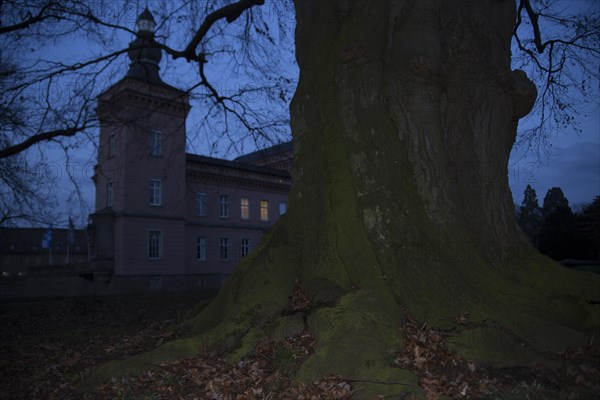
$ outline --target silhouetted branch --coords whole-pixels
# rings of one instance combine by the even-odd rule
[[[254,6],[264,4],[264,0],[240,0],[239,2],[228,5],[217,10],[207,15],[200,27],[186,47],[182,54],[188,61],[194,59],[196,56],[195,50],[213,25],[220,19],[225,19],[229,23],[234,21],[246,10]]]
[[[33,25],[39,23],[43,21],[51,18],[60,19],[60,15],[47,13],[53,11],[53,7],[60,4],[57,2],[49,2],[41,7],[38,13],[34,15],[29,14],[28,18],[19,22],[15,24],[9,25],[5,25],[0,22],[0,34],[3,34],[13,32],[31,27]],[[1,10],[1,2],[0,4],[0,12]]]

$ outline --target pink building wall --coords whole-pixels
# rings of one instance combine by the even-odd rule
[[[156,218],[139,218],[117,217],[115,227],[115,260],[114,275],[176,275],[185,273],[185,263],[184,259],[185,247],[185,237],[184,222],[180,220],[171,220]],[[149,259],[148,254],[148,233],[151,230],[161,231],[163,238],[160,259]]]
[[[255,165],[194,155],[185,154],[185,119],[189,108],[177,90],[141,83],[131,78],[125,78],[100,96],[98,112],[101,120],[100,141],[95,179],[97,191],[96,210],[109,210],[115,228],[104,229],[111,232],[112,251],[107,258],[113,260],[113,273],[118,276],[200,274],[224,276],[230,273],[241,260],[242,239],[248,239],[250,251],[257,247],[263,234],[276,222],[280,215],[280,203],[286,203],[291,181],[288,172],[260,166],[262,160],[254,154]],[[153,129],[161,130],[163,137],[160,156],[150,154],[149,134]],[[160,259],[154,259],[149,256],[149,231],[160,231]],[[161,180],[161,205],[150,205],[150,179]],[[207,215],[198,215],[196,194],[206,193]],[[197,237],[206,238],[206,260],[197,260]],[[220,216],[220,196],[228,196],[228,218]],[[249,199],[249,219],[241,219],[241,198]],[[228,238],[228,260],[221,260],[221,238]],[[267,201],[269,206],[269,220],[261,220],[261,201]],[[107,182],[112,182],[112,206],[107,203]],[[113,154],[109,151],[110,135],[114,135]]]
[[[229,274],[241,259],[242,239],[248,239],[250,251],[257,247],[262,236],[280,217],[280,203],[286,203],[291,181],[287,172],[246,164],[192,155],[188,155],[186,203],[186,260],[187,270],[193,273],[200,271],[207,274]],[[207,261],[197,261],[197,237],[205,237],[207,242]],[[205,216],[197,214],[196,193],[206,193],[207,212]],[[224,261],[220,259],[220,238],[229,238],[229,261]],[[220,216],[220,196],[228,196],[228,217],[224,218]],[[269,219],[265,221],[261,220],[260,201],[267,201],[269,206]],[[241,198],[249,199],[249,219],[242,219]]]
[[[152,47],[154,36],[152,18],[147,11],[138,17],[138,34],[132,44],[134,48],[145,42],[149,47],[127,53],[132,62],[126,77],[99,95],[97,112],[100,122],[98,158],[94,179],[96,186],[96,213],[91,216],[95,223],[96,266],[119,276],[201,274],[226,276],[240,261],[242,239],[248,239],[250,250],[256,247],[265,231],[275,223],[280,216],[279,203],[286,203],[291,183],[289,172],[291,144],[283,144],[261,152],[255,152],[239,162],[186,154],[186,118],[190,108],[187,94],[162,82],[158,73],[161,54],[158,46]],[[199,191],[207,194],[208,213],[204,217],[197,214],[196,195]],[[150,204],[150,180],[160,181],[160,204]],[[152,154],[151,135],[155,129],[161,132],[160,155]],[[197,237],[206,238],[206,261],[197,260]],[[250,219],[241,218],[240,198],[249,199]],[[225,218],[220,217],[220,198],[228,195],[229,215]],[[269,221],[261,220],[260,201],[269,202]],[[228,238],[227,259],[221,260],[221,238]],[[112,185],[112,205],[108,201],[108,182]],[[161,251],[150,251],[150,242],[155,244]],[[158,232],[151,242],[149,232]],[[266,166],[285,168],[286,172]]]

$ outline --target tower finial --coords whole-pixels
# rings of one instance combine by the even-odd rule
[[[135,40],[130,43],[129,47],[128,56],[132,62],[127,75],[137,79],[153,83],[162,83],[159,74],[159,63],[162,57],[162,51],[157,45],[154,38],[154,31],[156,23],[150,11],[146,7],[138,17],[136,21],[137,32]]]
[[[146,7],[143,11],[138,17],[136,23],[137,28],[138,32],[143,32],[141,31],[149,32],[153,33],[156,25],[156,23],[150,11]]]

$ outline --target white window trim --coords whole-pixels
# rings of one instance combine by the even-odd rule
[[[246,221],[251,219],[251,215],[250,198],[248,197],[243,197],[241,198],[240,199],[240,217],[241,219]],[[246,203],[247,209],[247,215],[248,216],[244,217],[244,210],[243,201],[245,200],[248,202]]]
[[[146,255],[149,260],[158,260],[162,259],[163,255],[163,244],[164,238],[163,231],[160,229],[149,229],[148,228],[146,237],[147,247],[147,251]],[[156,257],[151,257],[150,254],[150,234],[153,232],[158,232],[159,234],[158,249],[158,256]]]
[[[223,219],[228,219],[230,214],[229,211],[229,196],[227,195],[220,195],[219,198],[219,217]],[[224,215],[223,210],[227,211],[226,212],[226,215]],[[223,199],[225,199],[225,202],[223,202]],[[225,205],[225,208],[222,206]]]
[[[196,192],[196,215],[199,216],[207,216],[208,214],[208,194],[205,192]],[[200,195],[203,195],[204,199],[204,213],[200,213],[199,201]]]
[[[161,179],[157,179],[151,178],[149,181],[149,189],[152,190],[152,196],[149,200],[149,204],[152,206],[162,206],[162,181]],[[154,185],[152,184],[156,182],[157,182],[159,183],[158,188],[158,196],[156,196],[156,190]],[[156,201],[157,199],[158,197],[158,201]]]
[[[222,261],[230,261],[229,237],[220,237],[219,240],[219,260]],[[222,255],[222,241],[224,238],[227,242],[226,249],[226,258],[223,258]]]
[[[263,222],[269,222],[269,201],[267,200],[260,200],[260,221]],[[263,202],[264,204],[265,202],[266,206],[264,209],[265,211],[266,209],[266,218],[263,218]]]
[[[196,260],[200,262],[204,262],[207,261],[207,238],[204,236],[197,236],[196,245]],[[204,243],[204,251],[203,256],[205,257],[199,257],[201,252],[199,252],[200,246],[200,240],[203,239]]]
[[[152,129],[150,132],[150,146],[149,153],[151,156],[155,156],[157,157],[162,156],[163,138],[163,133],[161,130],[157,129]],[[157,133],[158,135],[159,140],[158,141],[158,145],[156,146],[155,138],[157,137]],[[156,148],[158,151],[154,152]]]
[[[250,252],[250,238],[243,238],[241,239],[240,248],[240,254],[241,258],[246,257]],[[244,241],[247,241],[247,244],[245,245],[244,246]],[[246,250],[245,252],[243,251]]]

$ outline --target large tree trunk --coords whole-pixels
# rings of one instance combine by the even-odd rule
[[[407,314],[436,327],[448,327],[457,316],[469,313],[470,321],[486,325],[452,339],[453,348],[465,357],[498,365],[522,365],[543,359],[542,353],[586,343],[600,326],[598,307],[588,302],[600,299],[598,279],[590,274],[569,272],[533,250],[517,227],[507,176],[507,163],[519,118],[529,111],[537,93],[523,72],[510,71],[510,40],[515,17],[514,1],[297,1],[296,46],[301,79],[291,108],[294,142],[293,186],[288,212],[262,241],[260,247],[236,270],[216,299],[189,324],[208,345],[228,343],[234,351],[232,358],[244,356],[266,332],[280,338],[308,327],[319,339],[314,354],[302,365],[298,377],[307,380],[331,372],[362,381],[412,381],[409,373],[391,366],[387,354],[403,343],[399,328]],[[309,312],[290,314],[285,311],[297,277],[304,285],[313,303]],[[373,393],[398,392],[403,389],[371,383],[368,390],[356,394],[367,397]]]

